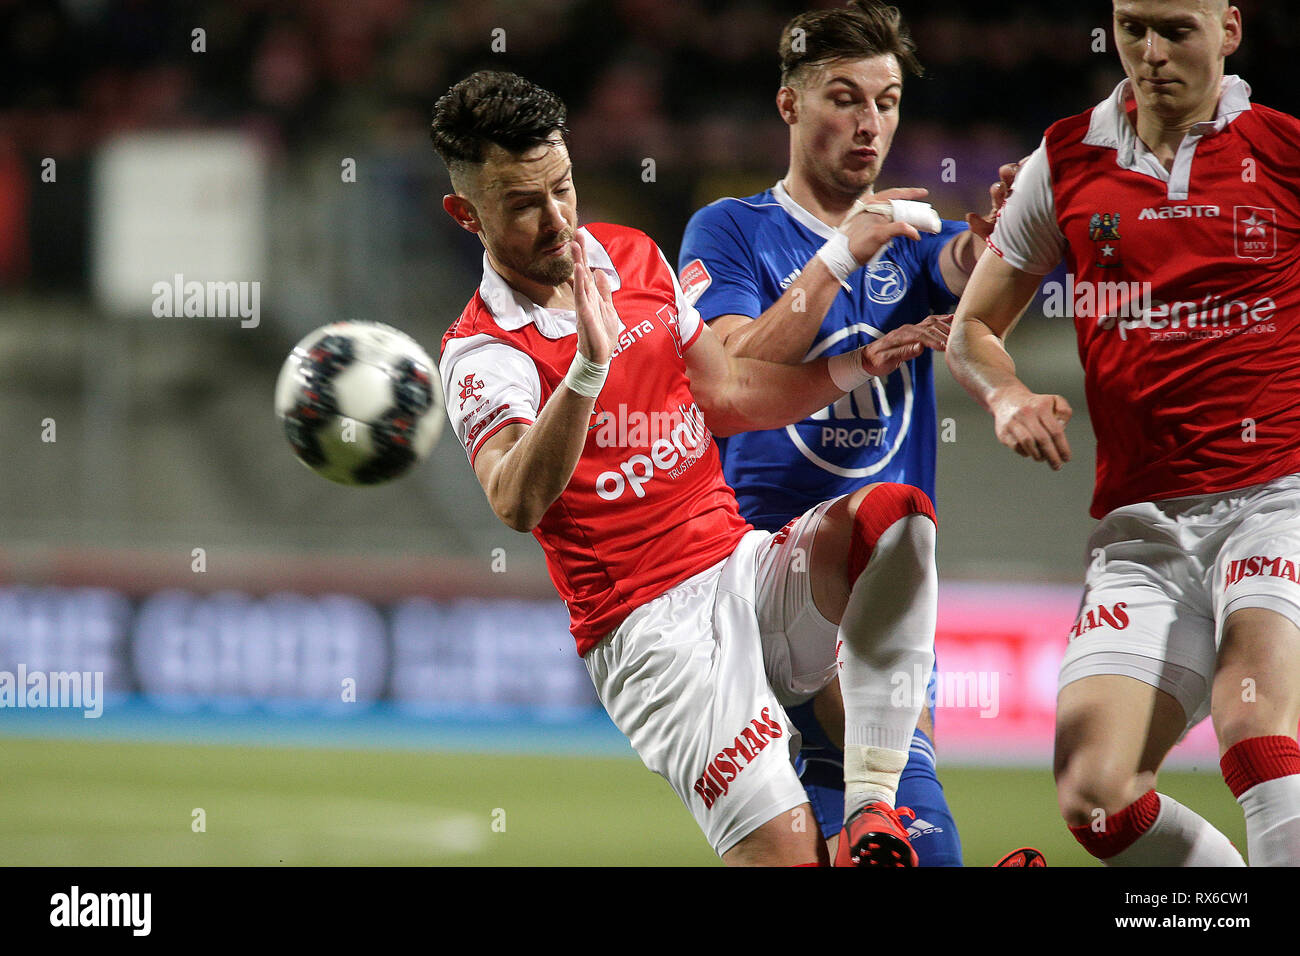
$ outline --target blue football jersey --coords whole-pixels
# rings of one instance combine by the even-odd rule
[[[933,376],[934,353],[927,348],[919,357],[902,365],[884,380],[872,380],[799,423],[779,429],[749,432],[717,440],[726,480],[736,492],[743,516],[759,529],[775,530],[818,503],[874,482],[891,481],[916,485],[934,499],[937,429]],[[780,183],[771,189],[745,199],[723,198],[697,211],[686,227],[679,259],[680,281],[706,321],[729,313],[757,317],[779,298],[834,231],[793,201]],[[853,272],[831,305],[806,358],[856,350],[900,325],[920,323],[929,315],[953,312],[957,299],[942,278],[939,264],[941,248],[968,225],[944,220],[940,234],[923,234],[919,241],[898,237],[875,266]]]

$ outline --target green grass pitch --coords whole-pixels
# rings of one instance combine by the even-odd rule
[[[481,755],[411,751],[185,745],[0,737],[0,862],[6,865],[407,865],[600,866],[719,865],[688,814],[666,784],[631,758]],[[1045,851],[1050,865],[1097,865],[1076,845],[1058,818],[1050,770],[942,767],[940,774],[962,834],[967,866],[986,866],[1015,845],[1032,844]],[[1241,813],[1216,771],[1164,773],[1160,789],[1202,813],[1242,849],[1246,847]]]

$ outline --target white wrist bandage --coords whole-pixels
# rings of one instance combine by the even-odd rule
[[[595,398],[599,395],[610,367],[609,363],[601,364],[594,363],[577,351],[563,382],[573,391],[586,397]]]
[[[847,289],[847,276],[861,267],[850,250],[847,236],[843,233],[838,231],[818,250],[817,255],[826,265],[833,276]]]
[[[852,391],[873,377],[863,369],[862,358],[859,349],[831,356],[828,361],[828,372],[833,382],[842,392],[847,393]]]

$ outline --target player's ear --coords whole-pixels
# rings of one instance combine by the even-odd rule
[[[789,125],[794,125],[798,119],[798,100],[797,93],[792,87],[784,86],[777,91],[776,104],[781,118]]]
[[[462,228],[469,232],[477,234],[482,228],[475,208],[472,202],[465,197],[455,194],[448,194],[443,197],[443,208],[452,219]]]
[[[1225,57],[1232,55],[1239,48],[1242,38],[1242,26],[1240,10],[1234,6],[1229,6],[1224,16],[1223,25],[1225,37],[1221,55]]]

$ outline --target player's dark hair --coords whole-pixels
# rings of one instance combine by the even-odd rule
[[[813,69],[837,59],[862,59],[891,54],[895,56],[905,74],[922,75],[923,68],[916,56],[914,42],[898,8],[871,0],[853,0],[846,7],[805,12],[792,19],[782,31],[779,48],[782,87],[799,85]]]
[[[512,153],[520,153],[545,142],[557,131],[565,135],[566,106],[559,97],[514,73],[499,71],[479,71],[456,83],[438,100],[433,109],[430,133],[435,149],[454,175],[464,167],[483,164],[485,146],[494,144]]]

